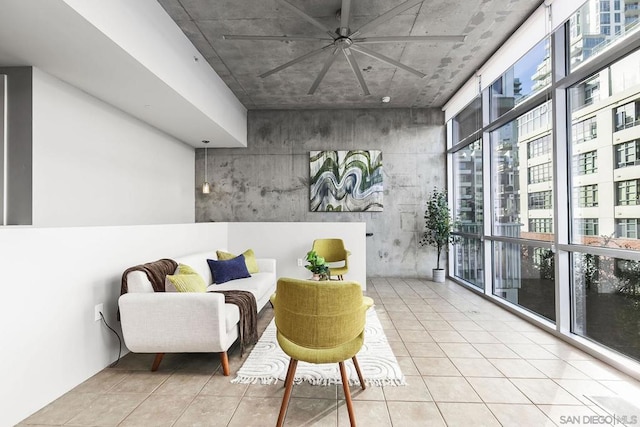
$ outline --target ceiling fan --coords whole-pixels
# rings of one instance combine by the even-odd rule
[[[426,77],[424,73],[377,52],[362,46],[368,44],[384,43],[438,41],[449,42],[464,42],[466,35],[449,35],[365,37],[360,36],[374,29],[379,25],[389,20],[425,0],[408,0],[391,9],[354,31],[349,26],[351,0],[342,0],[341,8],[338,12],[340,27],[334,31],[292,4],[285,0],[275,0],[316,27],[324,31],[329,37],[288,36],[230,35],[223,35],[224,40],[261,40],[284,41],[303,41],[316,40],[328,41],[329,44],[305,54],[275,68],[259,75],[262,79],[300,62],[328,51],[329,55],[325,60],[323,66],[308,92],[309,96],[314,93],[341,51],[346,58],[362,89],[364,95],[371,95],[353,53],[354,51],[360,53],[409,72],[421,78]]]

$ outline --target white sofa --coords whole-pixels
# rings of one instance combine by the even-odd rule
[[[224,375],[229,375],[227,350],[239,338],[239,310],[235,304],[225,304],[224,295],[212,292],[200,293],[162,292],[154,292],[152,286],[145,273],[141,271],[132,271],[127,274],[128,292],[121,296],[118,301],[125,344],[132,352],[149,353],[157,353],[152,368],[153,372],[157,369],[165,353],[219,352]],[[209,285],[207,291],[226,290],[239,290],[250,291],[256,299],[258,313],[263,308],[276,288],[276,259],[257,259],[259,271],[248,278],[233,280],[219,285],[213,284],[212,276],[206,259],[216,259],[215,251],[194,254],[174,259],[178,263],[188,265],[197,271]]]

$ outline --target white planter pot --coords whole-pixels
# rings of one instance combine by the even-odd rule
[[[443,269],[432,269],[432,281],[436,282],[437,283],[444,283],[445,281],[445,270]]]

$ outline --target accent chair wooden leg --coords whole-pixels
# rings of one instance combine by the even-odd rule
[[[278,419],[277,423],[277,427],[281,427],[283,426],[292,390],[295,373],[297,366],[298,360],[291,358],[285,381],[285,390]]]
[[[366,388],[366,386],[360,369],[356,356],[353,356],[352,359],[353,362],[361,385],[361,387],[364,391]]]
[[[355,417],[350,391],[348,378],[346,372],[345,365],[344,367],[344,362],[339,362],[339,366],[341,375],[347,408],[349,416],[350,422],[351,427],[356,427]]]
[[[155,357],[154,361],[151,368],[151,371],[156,372],[163,358],[164,354],[165,353],[157,353]]]
[[[229,376],[230,374],[228,356],[227,352],[226,351],[220,353],[221,364],[224,376]]]

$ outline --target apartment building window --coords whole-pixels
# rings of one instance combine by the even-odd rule
[[[614,110],[615,120],[615,131],[618,131],[632,127],[640,124],[640,101],[636,100],[618,107]]]
[[[616,183],[616,205],[637,205],[639,200],[638,193],[639,185],[639,180],[636,179],[632,180],[621,181]]]
[[[601,14],[600,17],[600,24],[603,25],[609,25],[611,22],[610,18],[610,14],[606,13],[607,14]]]
[[[545,155],[551,153],[552,149],[552,141],[551,136],[552,135],[548,134],[540,138],[528,142],[527,147],[528,157],[529,159]]]
[[[572,143],[577,144],[597,138],[597,122],[595,116],[572,124]]]
[[[529,210],[539,209],[552,209],[553,205],[552,204],[552,191],[542,191],[540,192],[534,192],[529,194],[528,205]]]
[[[571,105],[574,110],[579,109],[592,104],[600,100],[600,75],[598,74],[592,77],[591,77],[574,87],[571,92]]]
[[[616,225],[616,237],[621,238],[638,239],[640,223],[640,219],[636,218],[627,218],[623,219],[618,219],[615,221]]]
[[[518,135],[525,135],[549,128],[551,113],[551,104],[550,101],[535,108],[521,116],[517,120]]]
[[[552,224],[552,219],[548,218],[533,218],[529,220],[529,231],[537,233],[553,233]]]
[[[614,22],[616,23],[620,23],[621,21],[621,14],[619,13],[615,13],[614,16]],[[619,28],[618,26],[617,28]]]
[[[597,236],[599,233],[599,218],[584,218],[575,220],[576,231],[579,235],[586,236]]]
[[[606,12],[610,11],[610,5],[608,0],[601,0],[599,6],[600,12]]]
[[[544,182],[548,182],[552,180],[552,162],[546,163],[530,167],[528,171],[528,180],[529,184],[534,184]]]
[[[578,187],[578,207],[594,207],[598,206],[598,184],[590,185],[582,186]]]
[[[574,162],[576,171],[578,175],[592,174],[597,172],[597,150],[586,152],[587,153],[582,153],[574,157]]]
[[[615,154],[616,168],[621,168],[640,164],[640,145],[639,147],[640,140],[635,140],[615,145]]]

